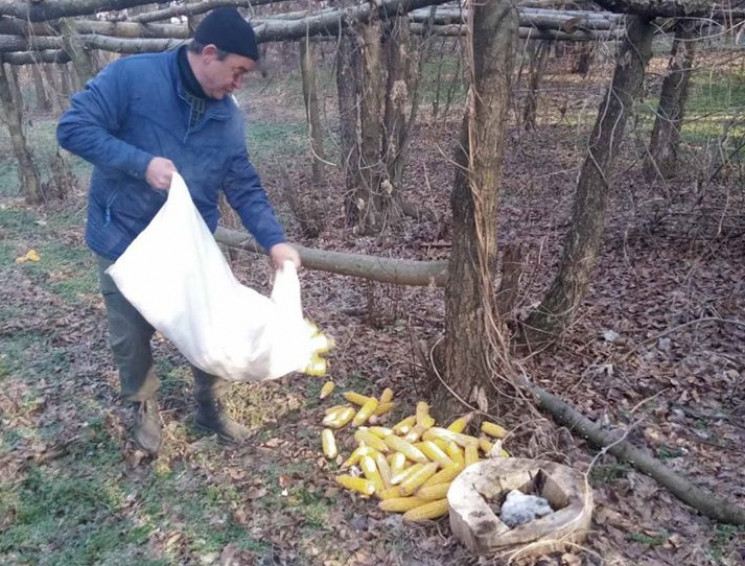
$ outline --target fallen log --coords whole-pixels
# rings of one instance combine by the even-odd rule
[[[542,408],[548,411],[558,423],[565,425],[574,432],[586,438],[593,444],[634,466],[639,471],[651,477],[672,492],[678,499],[691,506],[704,515],[719,522],[745,526],[745,510],[698,487],[624,439],[624,432],[617,429],[603,429],[582,415],[565,402],[525,379],[522,384],[534,397]]]
[[[394,259],[358,254],[318,250],[299,245],[292,244],[298,251],[305,268],[324,271],[342,275],[346,275],[384,283],[412,286],[444,286],[447,273],[447,261],[426,261]],[[256,253],[266,254],[266,252],[251,236],[246,233],[219,227],[215,234],[216,241],[225,245]]]

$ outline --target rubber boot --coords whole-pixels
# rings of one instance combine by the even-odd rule
[[[134,403],[134,427],[133,436],[136,443],[140,448],[151,456],[155,456],[159,451],[162,443],[161,424],[157,403],[155,400],[150,399],[142,402],[138,402]]]
[[[251,433],[250,429],[232,419],[227,413],[224,403],[219,400],[213,400],[211,401],[199,401],[197,404],[197,412],[195,418],[195,424],[199,427],[209,432],[218,434],[222,440],[233,443],[241,443],[250,437]]]

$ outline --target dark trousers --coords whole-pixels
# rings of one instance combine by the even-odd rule
[[[154,370],[151,343],[154,329],[119,291],[111,277],[104,272],[113,262],[97,255],[100,285],[106,308],[109,331],[109,344],[113,352],[119,374],[122,399],[137,402],[152,398],[159,387],[159,380]],[[210,403],[222,397],[229,390],[230,382],[191,366],[195,381],[195,397],[198,403]]]

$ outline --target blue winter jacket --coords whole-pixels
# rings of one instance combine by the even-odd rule
[[[284,231],[277,220],[256,172],[248,159],[242,115],[232,97],[208,101],[205,113],[196,125],[189,129],[191,108],[187,100],[177,66],[177,50],[125,57],[107,66],[78,93],[72,97],[71,105],[59,122],[57,136],[60,145],[95,165],[90,182],[86,237],[89,248],[111,260],[117,259],[148,224],[166,200],[167,192],[151,188],[145,180],[146,167],[154,156],[171,159],[189,188],[193,200],[210,230],[215,231],[219,219],[218,194],[223,189],[229,203],[238,213],[245,226],[265,249],[285,241]]]

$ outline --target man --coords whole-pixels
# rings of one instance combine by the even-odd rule
[[[173,51],[125,57],[109,65],[74,96],[56,131],[60,145],[95,165],[90,181],[86,235],[87,244],[97,255],[101,288],[107,310],[109,340],[119,372],[122,398],[134,404],[134,440],[146,453],[156,455],[162,443],[160,419],[155,394],[158,387],[150,344],[154,330],[120,293],[105,271],[148,224],[165,201],[173,173],[177,170],[187,183],[193,200],[208,226],[214,231],[219,219],[218,192],[222,190],[248,230],[268,252],[278,269],[286,259],[300,266],[299,254],[287,242],[258,176],[248,159],[242,116],[231,94],[241,86],[246,74],[255,69],[260,54],[252,26],[233,8],[220,8],[211,12],[199,25],[192,42]],[[222,401],[230,383],[192,367],[197,405],[195,424],[232,442],[247,439],[249,430],[229,417]]]

